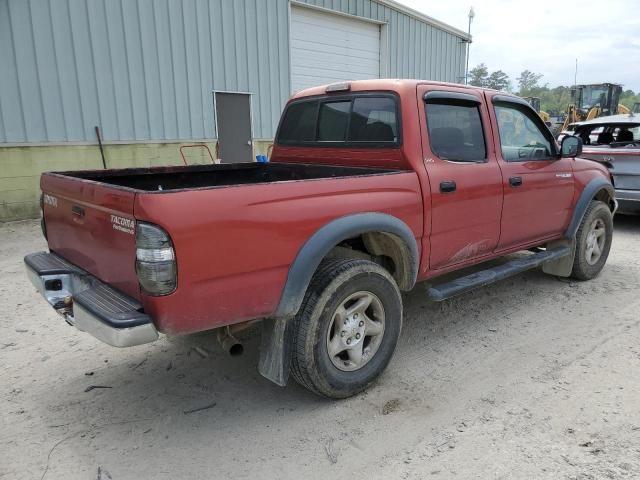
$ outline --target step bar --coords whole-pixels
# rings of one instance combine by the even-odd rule
[[[513,260],[501,265],[467,275],[442,284],[431,287],[428,291],[429,297],[435,301],[442,301],[481,287],[507,278],[531,269],[536,268],[547,262],[555,260],[570,255],[571,251],[570,247],[561,247],[549,250],[544,250],[522,257]]]

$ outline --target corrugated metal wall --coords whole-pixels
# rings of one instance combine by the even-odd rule
[[[389,30],[389,77],[394,78],[415,78],[459,83],[463,81],[466,44],[460,37],[437,28],[399,11],[371,0],[300,0],[300,2],[353,15],[372,19],[387,23]]]
[[[215,138],[211,90],[249,91],[253,93],[254,134],[256,138],[271,138],[284,103],[290,93],[289,62],[288,0],[58,0],[0,0],[0,143],[82,142],[95,140],[94,125],[101,127],[105,141],[153,141]],[[463,75],[465,46],[460,38],[369,0],[306,0],[311,4],[351,14],[388,22],[390,42],[389,76],[459,81]]]

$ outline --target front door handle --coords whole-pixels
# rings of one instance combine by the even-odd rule
[[[442,181],[440,184],[440,191],[444,193],[448,193],[456,191],[457,185],[456,187],[456,182],[451,180],[447,180],[449,181]]]
[[[518,187],[522,185],[523,181],[522,182],[522,177],[518,176],[514,176],[509,179],[509,182],[512,187]]]

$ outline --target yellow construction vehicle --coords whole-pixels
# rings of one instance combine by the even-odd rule
[[[568,105],[566,112],[566,117],[563,125],[562,130],[567,130],[568,125],[580,121],[591,120],[603,116],[618,114],[630,113],[629,109],[619,103],[620,96],[622,92],[622,85],[611,83],[604,83],[600,84],[578,85],[571,89],[572,103]]]
[[[541,103],[539,97],[534,97],[528,96],[530,97],[523,97],[536,111],[544,122],[550,127],[550,114],[545,111],[541,111]]]

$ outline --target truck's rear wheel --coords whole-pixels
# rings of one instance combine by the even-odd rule
[[[592,201],[585,213],[576,235],[576,251],[571,277],[581,280],[588,280],[597,276],[604,266],[607,260],[611,245],[613,232],[613,225],[612,214],[606,203],[599,201]]]
[[[346,398],[363,390],[381,374],[392,357],[400,333],[402,320],[402,303],[399,289],[388,271],[377,264],[366,260],[352,259],[337,259],[323,262],[314,276],[295,321],[292,367],[291,372],[298,383],[317,394],[332,398]]]

